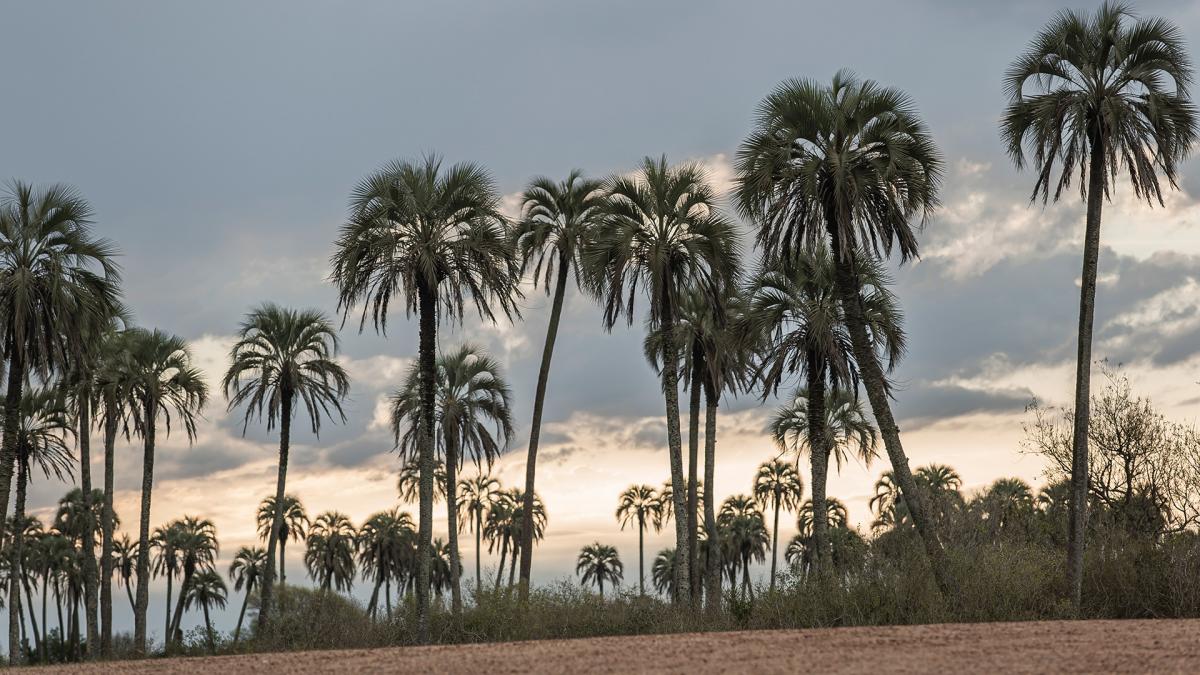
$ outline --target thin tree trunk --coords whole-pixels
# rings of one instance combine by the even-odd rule
[[[86,640],[89,658],[94,659],[98,656],[97,646],[99,642],[98,611],[98,573],[95,554],[90,448],[91,410],[89,393],[80,398],[78,405],[79,427],[80,477],[85,517],[82,536],[84,593]]]
[[[942,543],[928,516],[927,508],[914,480],[889,403],[884,374],[879,364],[867,331],[861,303],[861,288],[854,267],[855,252],[843,250],[838,235],[838,229],[833,219],[828,217],[827,224],[832,241],[832,252],[835,262],[836,283],[851,340],[856,362],[897,482],[910,515],[923,542],[938,586],[944,596],[953,601],[957,596],[957,587],[953,581]]]
[[[445,488],[447,508],[448,526],[448,544],[450,551],[450,560],[451,600],[452,614],[455,618],[460,620],[462,615],[462,602],[460,580],[461,559],[458,544],[457,492],[456,478],[457,465],[460,460],[457,444],[458,440],[455,434],[450,433],[446,435],[446,460],[445,465],[446,484]]]
[[[678,352],[674,334],[675,328],[674,312],[669,293],[664,288],[662,292],[661,329],[664,335],[663,362],[662,374],[666,411],[673,508],[675,513],[676,547],[678,559],[685,563],[675,565],[676,603],[690,604],[691,579],[686,561],[690,561],[689,540],[687,529],[686,487],[683,474],[682,441],[680,431],[680,422],[678,388]]]
[[[644,533],[645,527],[643,515],[639,512],[638,517],[639,551],[639,592],[641,596],[645,596],[644,577]]]
[[[210,649],[210,653],[215,653],[215,642],[210,617],[209,606],[206,603],[202,605],[205,621],[207,641]]]
[[[252,586],[247,584],[243,602],[239,614],[233,637],[233,646],[236,646],[240,637],[240,633],[248,603],[249,598],[252,592]]]
[[[130,602],[131,608],[131,612],[136,615],[136,604],[135,599],[132,592],[132,587],[130,581],[127,581],[125,585],[126,590],[128,598]]]
[[[812,501],[813,509],[812,535],[814,552],[813,557],[813,566],[819,573],[827,568],[828,548],[828,515],[826,489],[830,450],[828,446],[826,401],[826,371],[824,361],[814,352],[810,351],[807,355],[806,371],[808,396],[807,407],[808,440],[810,452]]]
[[[516,571],[519,558],[519,551],[516,547],[520,544],[514,541],[514,549],[510,561],[509,577],[507,586],[510,591],[514,584]]]
[[[3,436],[0,446],[0,542],[4,538],[7,521],[8,507],[11,495],[11,485],[16,461],[20,402],[23,394],[24,376],[24,363],[10,337],[7,344],[9,355],[8,373],[4,415]]]
[[[376,619],[377,609],[380,589],[382,584],[384,572],[381,571],[376,574],[376,578],[368,604],[367,609],[367,614],[374,620]]]
[[[157,403],[149,396],[144,403],[144,452],[140,519],[139,528],[139,546],[137,558],[137,585],[136,598],[134,648],[136,653],[143,656],[147,655],[147,614],[149,598],[150,568],[150,520],[155,442],[155,434]],[[170,636],[164,636],[164,641],[168,640]]]
[[[164,647],[170,644],[171,638],[171,633],[172,621],[171,617],[173,604],[173,581],[174,571],[172,567],[167,567],[167,584],[166,603],[164,609]]]
[[[37,619],[33,592],[31,590],[31,585],[27,574],[23,574],[22,579],[25,601],[22,606],[27,613],[29,618],[37,650],[40,655],[44,656],[44,643]]]
[[[774,512],[772,536],[772,555],[770,573],[770,593],[774,593],[776,584],[778,539],[780,506],[780,498],[777,487],[774,499]]]
[[[287,542],[287,538],[281,536],[278,541],[279,551],[279,571],[281,602],[282,607],[282,602],[287,601],[282,597],[286,584],[285,550]],[[269,556],[267,560],[272,560]]]
[[[167,641],[168,644],[178,641],[177,637],[180,632],[181,623],[184,611],[186,598],[192,582],[194,578],[194,570],[191,571],[185,570],[180,587],[180,591],[175,606],[173,616],[170,621],[168,635],[171,636]]]
[[[41,624],[46,642],[49,643],[49,628],[47,610],[48,596],[50,592],[49,581],[48,575],[43,575],[42,580],[41,605]],[[41,657],[43,662],[47,661],[48,644],[44,644],[40,650]]]
[[[689,438],[687,504],[688,549],[689,553],[687,560],[691,582],[690,595],[693,606],[698,606],[700,590],[699,555],[698,546],[698,508],[697,499],[699,460],[699,444],[701,393],[704,367],[704,353],[698,341],[693,344],[691,376],[689,386]]]
[[[434,424],[436,365],[436,335],[437,307],[436,288],[428,288],[426,280],[420,279],[418,283],[420,321],[419,334],[419,365],[421,402],[419,456],[419,522],[418,526],[416,595],[417,611],[417,641],[421,644],[429,644],[430,596],[430,585],[432,558],[433,501],[435,464],[434,459]]]
[[[258,625],[260,630],[266,629],[269,624],[274,583],[274,570],[273,565],[275,548],[279,541],[283,526],[286,481],[290,443],[290,425],[292,414],[294,392],[289,387],[283,387],[281,393],[280,440],[274,515],[267,546],[267,562],[261,592],[260,611],[258,617]],[[280,575],[282,580],[283,570],[282,547],[281,549],[280,564]]]
[[[118,429],[118,420],[115,413],[115,402],[110,398],[105,405],[104,430],[104,501],[101,522],[102,533],[100,603],[102,628],[100,649],[101,657],[111,657],[113,628],[112,616],[113,538],[113,520],[114,462],[115,441]]]
[[[502,582],[508,546],[508,537],[504,536],[502,539],[501,553],[495,581],[495,591],[498,593]]]
[[[23,523],[25,517],[26,495],[26,486],[28,470],[27,450],[18,448],[17,459],[17,485],[13,519],[13,530],[10,543],[8,604],[9,614],[9,665],[18,665],[21,661],[21,640],[20,636],[21,622],[20,581],[23,576],[22,560],[24,540]]]
[[[475,512],[475,529],[476,545],[475,549],[476,565],[476,596],[475,601],[477,606],[482,596],[481,563],[481,541],[482,533],[481,531],[482,523],[480,512]]]
[[[523,604],[529,597],[533,543],[533,511],[534,507],[536,462],[544,404],[553,353],[560,321],[571,258],[566,255],[560,255],[555,289],[535,394],[533,413],[526,463],[526,474],[520,548],[520,578],[519,599]]]
[[[710,615],[719,614],[721,607],[721,577],[719,547],[719,535],[716,522],[714,484],[715,486],[715,457],[717,426],[718,395],[709,375],[705,377],[706,420],[705,425],[705,486],[704,505],[707,549],[705,583],[706,607]]]
[[[1089,179],[1084,250],[1081,278],[1072,455],[1071,496],[1069,503],[1067,574],[1073,608],[1077,614],[1081,607],[1087,512],[1088,478],[1088,439],[1090,408],[1090,378],[1092,363],[1092,339],[1102,211],[1105,185],[1105,161],[1103,145],[1093,132],[1091,136]]]

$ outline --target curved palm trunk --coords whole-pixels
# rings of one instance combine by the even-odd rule
[[[684,483],[680,426],[678,386],[678,351],[674,336],[675,325],[674,312],[670,297],[665,288],[662,291],[661,329],[664,335],[664,362],[662,374],[666,411],[673,508],[675,514],[676,548],[679,561],[691,561],[689,546],[687,506],[685,501],[686,487]],[[690,603],[691,580],[687,564],[676,564],[675,569],[676,603]]]
[[[815,352],[810,351],[807,356],[806,372],[808,393],[807,410],[808,437],[811,465],[811,482],[813,513],[812,533],[814,550],[813,565],[819,573],[826,568],[829,555],[828,545],[827,477],[830,451],[826,426],[827,422],[825,406],[826,376],[825,364]]]
[[[462,604],[460,580],[460,572],[461,564],[458,543],[457,496],[456,473],[459,454],[457,443],[457,438],[452,434],[448,434],[446,439],[447,443],[446,452],[446,484],[445,489],[448,515],[448,544],[450,551],[450,569],[452,615],[456,618],[461,620]]]
[[[832,242],[836,284],[859,371],[892,467],[893,473],[914,524],[924,544],[937,584],[943,595],[952,600],[957,597],[957,587],[953,581],[942,543],[931,521],[923,498],[918,490],[899,436],[899,430],[892,413],[886,388],[884,374],[879,364],[868,336],[861,303],[861,290],[858,278],[854,270],[854,252],[843,250],[833,219],[829,218],[827,223]]]
[[[258,618],[259,629],[264,629],[269,625],[274,581],[274,568],[273,564],[276,545],[279,541],[283,526],[286,480],[290,443],[290,424],[292,416],[293,399],[294,393],[290,388],[284,387],[281,392],[280,435],[279,458],[277,472],[277,482],[275,498],[275,511],[268,541],[267,559],[261,592],[260,612]],[[281,547],[280,566],[280,575],[282,580],[283,570],[282,548]]]
[[[1088,437],[1090,410],[1090,377],[1092,362],[1092,341],[1102,208],[1104,195],[1105,160],[1103,143],[1092,133],[1084,251],[1081,278],[1072,456],[1071,493],[1069,504],[1067,571],[1073,609],[1078,612],[1081,605],[1086,523],[1087,519],[1088,462]]]
[[[132,592],[132,586],[129,579],[127,580],[125,586],[130,604],[132,612],[136,615],[136,604],[135,599]]]
[[[705,427],[705,495],[704,502],[706,537],[708,552],[706,559],[705,586],[706,607],[710,615],[719,614],[721,607],[721,577],[719,547],[719,536],[716,523],[714,487],[715,483],[715,454],[716,442],[718,397],[710,377],[705,377],[706,422]]]
[[[90,446],[91,414],[89,397],[85,395],[79,401],[78,421],[79,435],[78,442],[80,454],[80,485],[83,493],[84,527],[82,535],[84,596],[86,639],[89,658],[96,658],[99,631],[98,622],[98,572],[96,563],[93,518]]]
[[[249,598],[252,592],[252,584],[247,583],[246,591],[242,605],[239,614],[233,637],[233,645],[236,646],[240,637],[240,633],[248,603]]]
[[[535,491],[536,458],[539,444],[543,410],[551,363],[563,305],[570,263],[570,256],[560,255],[555,289],[535,394],[533,413],[526,463],[526,473],[520,548],[520,577],[519,600],[523,603],[528,600],[530,582],[533,542],[533,514]]]
[[[419,334],[419,362],[421,403],[419,457],[419,519],[418,530],[416,596],[417,610],[417,636],[419,644],[429,643],[430,587],[432,559],[432,531],[434,480],[434,423],[436,364],[436,288],[429,288],[423,278],[418,284],[420,321]]]
[[[140,519],[139,526],[139,545],[137,557],[137,587],[136,592],[134,648],[137,654],[144,656],[147,652],[147,614],[149,598],[150,566],[150,520],[155,442],[155,428],[157,403],[149,396],[143,403],[145,417],[143,470]],[[169,640],[169,635],[164,635],[164,641]]]
[[[184,611],[185,602],[194,576],[194,568],[190,570],[185,569],[183,577],[181,582],[179,595],[175,605],[174,612],[169,624],[167,644],[174,642],[178,644],[181,640],[181,623]]]
[[[14,527],[10,543],[8,604],[9,614],[9,665],[18,665],[21,661],[21,593],[20,581],[23,576],[22,564],[24,535],[19,529],[25,516],[27,475],[28,471],[26,452],[18,448],[17,465],[17,485],[13,519]]]
[[[113,628],[112,624],[113,528],[114,453],[116,436],[118,429],[118,420],[113,412],[106,412],[104,420],[104,467],[104,501],[101,522],[102,535],[101,556],[100,608],[102,628],[100,646],[100,652],[103,657],[111,656]],[[110,400],[105,411],[112,411],[115,403]]]
[[[687,560],[691,582],[690,595],[693,606],[699,603],[701,577],[699,567],[698,534],[698,507],[697,498],[699,439],[702,376],[704,368],[704,354],[698,342],[693,347],[691,376],[689,386],[689,444],[688,467],[687,505],[688,546],[689,556]]]
[[[24,364],[10,336],[7,346],[10,355],[9,359],[2,442],[0,442],[0,541],[4,538],[11,491],[11,486],[17,454],[17,445],[20,401],[23,394],[24,376]]]

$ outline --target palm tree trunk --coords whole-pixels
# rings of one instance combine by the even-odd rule
[[[132,592],[132,588],[130,583],[128,580],[125,585],[126,590],[128,598],[130,602],[131,607],[131,611],[135,614],[136,619],[136,604],[135,599]]]
[[[109,400],[105,406],[104,431],[104,501],[101,522],[102,535],[100,601],[102,627],[100,649],[101,657],[111,657],[113,628],[112,622],[113,532],[113,521],[114,461],[115,442],[118,429],[118,421],[114,411],[115,401]]]
[[[693,346],[689,409],[689,444],[687,498],[688,558],[689,575],[692,584],[690,591],[693,607],[699,603],[700,581],[698,539],[698,507],[697,503],[699,438],[702,377],[704,368],[704,353],[698,341]]]
[[[753,588],[750,580],[749,569],[750,560],[748,556],[743,561],[742,565],[743,575],[743,585],[748,598],[752,601],[754,597],[753,594]]]
[[[289,387],[283,387],[281,393],[280,431],[279,460],[277,470],[277,481],[275,497],[275,508],[271,530],[268,538],[267,561],[261,591],[260,610],[258,618],[258,624],[260,631],[269,625],[274,581],[274,570],[273,565],[275,550],[283,527],[286,480],[290,443],[290,426],[294,393]],[[280,556],[280,578],[283,574],[283,560]]]
[[[167,584],[166,603],[164,609],[164,646],[169,645],[171,638],[171,631],[172,621],[171,617],[173,604],[173,570],[169,566],[166,571],[167,577]]]
[[[43,576],[42,581],[41,604],[41,624],[46,642],[49,642],[49,628],[47,610],[48,596],[50,592],[50,586],[48,574]],[[41,658],[43,662],[47,662],[47,656],[48,644],[43,644],[40,649]]]
[[[1086,524],[1087,520],[1088,461],[1088,439],[1090,408],[1090,376],[1092,364],[1092,339],[1101,223],[1106,171],[1103,142],[1092,132],[1084,251],[1081,280],[1073,434],[1071,488],[1069,504],[1067,572],[1073,609],[1078,613],[1081,606]]]
[[[514,542],[514,549],[511,557],[510,558],[510,564],[509,577],[507,585],[508,589],[512,588],[514,584],[516,570],[519,558],[517,548],[520,544],[518,542]]]
[[[776,583],[777,563],[778,536],[780,507],[780,499],[777,487],[774,502],[774,513],[772,535],[772,554],[770,574],[770,592],[774,593]]]
[[[706,422],[705,427],[705,486],[704,505],[707,548],[705,582],[706,607],[710,615],[719,614],[721,607],[721,577],[719,547],[719,536],[716,523],[714,486],[715,482],[715,451],[716,445],[718,396],[710,375],[705,377]]]
[[[432,531],[434,480],[435,465],[434,458],[434,423],[436,364],[436,296],[437,288],[428,288],[428,282],[421,278],[418,283],[420,321],[419,334],[419,365],[421,402],[419,456],[419,521],[418,528],[416,598],[417,608],[417,641],[421,644],[429,643],[430,587],[432,559]]]
[[[475,549],[476,565],[476,596],[475,601],[477,606],[482,596],[481,563],[481,546],[482,534],[481,530],[482,524],[481,512],[474,513],[476,545]]]
[[[558,273],[535,393],[534,405],[526,463],[526,474],[521,533],[520,577],[519,600],[523,603],[528,600],[531,571],[533,541],[533,515],[535,492],[536,457],[539,445],[544,404],[553,353],[563,305],[571,259],[568,255],[560,254],[558,262]]]
[[[834,219],[827,217],[827,226],[832,242],[832,253],[835,263],[835,280],[852,344],[855,359],[892,467],[893,473],[911,517],[924,544],[937,584],[943,595],[950,599],[958,597],[941,541],[929,518],[924,500],[918,490],[900,439],[899,430],[892,413],[883,372],[868,336],[861,301],[861,288],[854,267],[855,251],[843,249]]]
[[[144,402],[144,450],[140,521],[139,526],[139,545],[137,559],[137,583],[135,617],[134,651],[143,657],[147,652],[147,614],[149,598],[150,568],[150,520],[155,442],[155,432],[157,403],[150,396]],[[168,640],[170,636],[164,636],[164,641]]]
[[[249,598],[252,592],[252,585],[248,583],[246,587],[246,591],[242,605],[239,614],[233,637],[233,646],[236,646],[239,640],[240,633],[248,603]]]
[[[379,594],[383,579],[384,573],[381,571],[376,574],[376,578],[368,604],[367,609],[367,614],[375,621],[377,613]]]
[[[282,597],[286,584],[285,550],[287,541],[286,537],[280,536],[278,541],[279,551],[279,572],[281,603],[285,601]],[[272,560],[269,556],[267,560]]]
[[[209,647],[210,653],[215,653],[215,642],[210,617],[209,607],[207,603],[202,604],[205,623],[207,640]]]
[[[60,642],[64,649],[67,643],[66,624],[63,617],[62,600],[62,594],[58,583],[56,583],[54,589]]]
[[[662,291],[661,327],[664,337],[662,377],[666,408],[667,426],[673,507],[675,515],[676,549],[679,561],[690,561],[687,508],[685,500],[686,490],[683,473],[678,390],[678,353],[674,335],[675,326],[674,313],[670,295],[664,287]],[[691,583],[688,564],[677,564],[675,568],[676,602],[682,604],[690,603]]]
[[[9,352],[8,377],[5,401],[3,436],[0,446],[0,541],[4,538],[15,460],[16,462],[19,418],[19,405],[23,394],[24,376],[24,363],[10,336],[7,346]]]
[[[17,485],[13,519],[14,530],[11,534],[9,565],[9,588],[8,592],[9,606],[9,665],[18,665],[21,661],[21,645],[20,634],[21,622],[20,581],[24,574],[22,567],[24,536],[22,529],[25,516],[27,475],[28,471],[28,451],[18,447],[17,460]]]
[[[644,533],[645,527],[643,515],[639,512],[638,515],[639,554],[639,591],[640,595],[645,596],[644,578]]]
[[[99,631],[98,624],[98,571],[96,566],[92,496],[90,445],[91,415],[89,394],[81,397],[78,403],[78,420],[79,434],[78,443],[80,455],[80,485],[83,493],[84,527],[82,535],[84,596],[86,637],[89,658],[94,659],[98,656],[97,648]]]
[[[33,592],[31,590],[31,585],[29,581],[28,571],[22,575],[22,584],[24,588],[24,594],[25,600],[23,607],[27,613],[29,618],[37,650],[39,654],[44,654],[44,643],[37,619]]]
[[[462,611],[462,603],[460,579],[461,560],[458,544],[457,494],[456,475],[459,452],[457,445],[458,440],[454,434],[448,434],[446,452],[446,498],[448,513],[448,544],[450,551],[450,563],[451,597],[452,615],[457,619],[461,619]]]
[[[508,537],[504,536],[502,539],[501,553],[495,581],[495,591],[498,592],[502,582],[508,545]]]
[[[828,556],[828,517],[826,489],[830,449],[827,442],[827,413],[825,409],[826,373],[825,364],[818,354],[809,350],[806,367],[808,398],[807,405],[808,442],[810,451],[813,516],[812,533],[814,551],[813,564],[818,572],[825,570]]]
[[[180,587],[180,591],[175,606],[173,616],[170,620],[168,634],[170,636],[166,641],[167,644],[177,642],[176,637],[179,634],[183,615],[185,602],[194,576],[194,571],[185,570]]]

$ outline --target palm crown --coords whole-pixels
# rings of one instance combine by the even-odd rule
[[[585,178],[579,170],[573,170],[564,181],[557,182],[545,177],[533,178],[522,195],[522,216],[513,233],[517,255],[521,262],[521,274],[532,271],[533,280],[550,293],[556,270],[566,271],[562,268],[573,268],[578,284],[583,251],[589,246],[603,219],[607,196],[605,181]]]

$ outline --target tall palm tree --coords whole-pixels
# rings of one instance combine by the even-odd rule
[[[753,493],[757,501],[771,506],[774,512],[771,536],[772,541],[770,585],[770,591],[774,591],[775,587],[778,546],[779,517],[781,510],[793,511],[798,507],[803,495],[804,487],[803,480],[794,466],[777,458],[760,465],[754,478]]]
[[[227,601],[227,588],[221,576],[213,569],[204,569],[195,575],[185,589],[181,602],[185,602],[188,610],[197,605],[202,609],[205,621],[206,637],[210,652],[215,653],[216,649],[214,632],[210,616],[210,608],[224,609]]]
[[[462,612],[461,591],[458,572],[461,566],[458,544],[458,525],[457,472],[467,455],[478,468],[484,463],[489,467],[505,448],[513,432],[511,413],[511,392],[498,363],[482,348],[468,343],[439,355],[436,361],[437,381],[434,412],[435,441],[445,467],[444,486],[448,510],[448,547],[451,563],[449,568],[452,611],[456,617]],[[421,441],[421,369],[416,365],[411,370],[402,388],[392,396],[392,427],[397,446],[409,465],[416,458]]]
[[[252,419],[261,420],[265,410],[268,432],[278,423],[280,430],[276,493],[276,504],[284,501],[292,419],[297,407],[301,407],[309,420],[312,433],[318,437],[322,418],[346,420],[340,403],[349,393],[349,377],[336,359],[339,346],[336,328],[323,314],[315,310],[298,311],[267,303],[250,312],[240,327],[237,340],[230,352],[230,366],[222,382],[230,410],[245,405],[243,435]],[[273,566],[263,579],[258,620],[260,627],[268,626],[271,609],[274,574]],[[271,532],[281,532],[284,518],[283,510],[277,510]],[[268,557],[273,560],[278,536],[270,536],[267,545]]]
[[[598,587],[600,595],[603,599],[605,582],[609,582],[611,586],[616,586],[622,581],[624,568],[615,547],[597,542],[583,547],[577,559],[576,574],[581,575],[581,583],[585,585],[595,583]]]
[[[616,516],[623,531],[628,524],[636,524],[639,541],[639,593],[645,596],[644,575],[644,535],[647,527],[653,527],[655,531],[661,530],[663,522],[663,505],[659,496],[651,485],[634,485],[622,492],[619,498]]]
[[[219,549],[215,526],[210,520],[185,516],[176,523],[175,544],[179,561],[181,576],[180,594],[168,632],[167,645],[174,640],[178,642],[181,635],[180,625],[191,585],[198,574],[213,569]]]
[[[361,303],[360,331],[370,315],[377,330],[384,333],[392,298],[402,298],[407,314],[420,316],[418,362],[421,374],[424,436],[418,455],[421,478],[419,513],[417,604],[419,640],[428,642],[429,597],[434,473],[434,423],[437,323],[440,317],[461,322],[466,299],[472,302],[482,317],[495,321],[494,305],[511,319],[520,278],[494,180],[481,166],[467,163],[454,165],[443,171],[441,158],[431,155],[418,162],[395,161],[365,178],[352,192],[350,220],[340,229],[331,277],[339,289],[339,308],[347,317]]]
[[[606,191],[604,181],[584,178],[581,171],[573,170],[564,181],[557,182],[545,177],[534,178],[522,194],[522,216],[513,233],[516,253],[521,262],[520,275],[531,272],[534,282],[543,286],[546,293],[551,296],[551,307],[535,393],[526,463],[525,496],[531,501],[535,493],[535,473],[544,405],[553,354],[569,277],[573,269],[577,288],[581,286],[582,255],[601,226],[605,211]],[[524,602],[528,597],[532,558],[532,520],[522,525],[524,537],[521,542],[519,599]],[[521,512],[532,518],[533,504],[529,500]]]
[[[474,477],[460,480],[459,489],[461,496],[459,500],[459,516],[475,535],[476,602],[480,601],[482,594],[481,557],[482,548],[483,526],[485,516],[496,502],[502,489],[500,482],[487,474],[481,472]]]
[[[238,618],[233,637],[233,645],[237,644],[249,599],[251,595],[264,577],[267,568],[271,563],[266,550],[260,547],[252,547],[242,546],[235,555],[229,569],[229,577],[233,580],[235,592],[244,590],[245,594]]]
[[[856,266],[868,251],[873,258],[897,248],[902,262],[917,254],[916,225],[929,217],[937,205],[943,162],[928,130],[905,93],[841,71],[828,86],[809,80],[787,80],[760,104],[756,126],[739,150],[737,200],[742,212],[758,224],[758,244],[768,257],[778,257],[786,267],[800,250],[811,251],[828,243],[835,265],[835,282],[854,357],[896,477],[931,561],[940,590],[948,596],[956,591],[942,543],[923,510],[892,412],[886,380],[869,336]]]
[[[10,664],[20,663],[20,641],[22,581],[26,579],[24,545],[28,538],[24,524],[28,521],[25,511],[27,487],[33,466],[39,468],[47,479],[63,480],[71,475],[73,457],[67,440],[74,432],[74,422],[69,415],[62,392],[56,389],[35,388],[26,391],[21,398],[15,440],[16,444],[17,484],[13,518],[20,528],[8,541],[8,591]]]
[[[137,403],[131,412],[134,429],[143,439],[144,451],[138,552],[134,647],[138,653],[145,654],[146,646],[150,572],[150,515],[157,427],[161,418],[169,435],[173,421],[184,430],[190,443],[196,437],[196,419],[207,400],[208,387],[200,371],[193,366],[189,347],[183,339],[160,331],[135,328],[126,331],[125,352],[122,357],[127,362],[121,367],[128,371],[130,395]]]
[[[1117,175],[1123,163],[1137,198],[1162,204],[1161,174],[1172,188],[1177,188],[1177,168],[1189,153],[1197,134],[1197,114],[1188,94],[1193,74],[1185,38],[1177,26],[1163,19],[1138,19],[1126,5],[1106,2],[1092,15],[1063,10],[1042,30],[1006,73],[1006,87],[1010,101],[1003,118],[1001,132],[1011,158],[1019,169],[1029,161],[1037,174],[1032,199],[1058,200],[1078,173],[1080,196],[1087,203],[1079,314],[1068,553],[1068,576],[1074,608],[1080,607],[1086,517],[1089,413],[1092,334],[1103,201],[1115,187]]]
[[[666,408],[668,442],[675,514],[687,514],[678,400],[678,351],[674,334],[682,295],[690,288],[698,288],[715,300],[737,276],[738,243],[734,224],[717,212],[717,197],[700,166],[689,163],[669,167],[665,156],[657,161],[646,157],[635,174],[610,178],[610,192],[604,226],[585,257],[593,286],[601,292],[604,304],[604,325],[610,330],[624,315],[632,325],[635,315],[635,301],[638,289],[643,288],[649,302],[648,327],[664,335],[662,379]],[[676,549],[682,559],[691,561],[689,549],[689,519],[676,517]],[[680,602],[690,602],[691,584],[688,565],[679,565],[676,583]]]
[[[304,561],[310,577],[317,582],[320,590],[326,592],[335,589],[348,592],[352,586],[356,570],[355,554],[357,533],[348,517],[342,513],[331,511],[319,515],[313,522],[307,537],[307,546]]]
[[[410,515],[397,509],[373,514],[364,523],[357,533],[356,545],[359,565],[365,578],[374,577],[374,584],[366,612],[374,618],[377,610],[380,590],[384,589],[390,617],[390,581],[405,563],[415,535],[415,527]]]
[[[272,531],[277,532],[279,552],[278,561],[278,572],[281,591],[286,583],[286,570],[285,559],[286,545],[288,541],[299,541],[304,539],[310,523],[303,505],[296,495],[286,494],[282,500],[283,508],[282,527],[275,529],[276,499],[275,495],[267,495],[260,504],[256,517],[259,537],[264,540],[268,540]],[[273,566],[275,558],[271,558]]]
[[[123,534],[120,539],[114,540],[112,545],[113,553],[112,565],[117,574],[118,580],[125,586],[131,608],[131,612],[136,613],[136,605],[133,593],[133,586],[137,569],[136,564],[138,557],[138,543],[131,540],[127,534]]]

